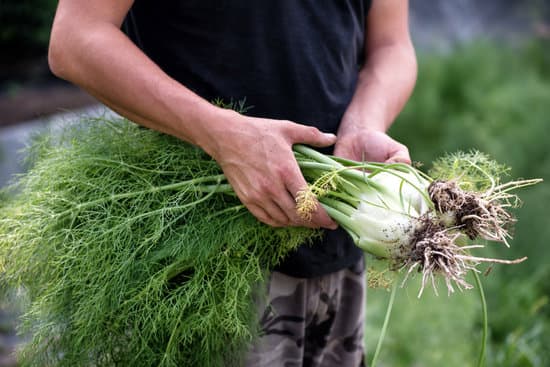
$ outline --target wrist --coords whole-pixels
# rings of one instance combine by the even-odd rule
[[[338,136],[363,134],[370,132],[380,132],[385,133],[387,129],[386,125],[383,119],[374,115],[370,117],[364,117],[364,115],[353,114],[351,113],[346,113],[342,119],[340,126],[338,130]]]
[[[242,125],[245,123],[246,117],[233,110],[214,106],[212,105],[206,113],[202,116],[197,125],[199,125],[195,139],[195,143],[209,155],[213,158],[217,159],[225,144],[230,143],[232,134],[231,131],[239,130],[243,129]]]

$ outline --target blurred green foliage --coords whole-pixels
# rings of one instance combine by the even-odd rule
[[[419,54],[419,77],[413,96],[391,131],[392,136],[407,144],[414,159],[420,162],[428,162],[449,151],[477,149],[512,167],[511,177],[542,177],[546,182],[520,193],[525,205],[515,213],[519,219],[511,249],[497,246],[487,250],[487,255],[510,258],[528,256],[528,262],[513,266],[497,265],[484,280],[488,300],[490,336],[487,363],[488,367],[550,367],[550,247],[546,244],[550,236],[550,217],[546,212],[550,205],[550,41],[540,40],[521,47],[500,47],[493,44],[465,45],[445,54]],[[475,291],[436,296],[428,289],[419,300],[415,292],[419,287],[416,279],[398,293],[394,310],[378,366],[398,367],[475,366],[481,334],[481,314],[478,296]],[[45,53],[57,0],[0,0],[0,44],[3,62],[11,62],[20,58]],[[383,320],[389,293],[384,290],[370,290],[366,337],[369,352],[373,353]]]
[[[414,160],[427,163],[447,152],[476,149],[486,153],[498,161],[512,167],[510,178],[543,178],[546,182],[518,193],[525,204],[514,212],[518,220],[510,250],[501,245],[489,244],[483,255],[505,258],[530,257],[526,262],[514,266],[495,265],[490,274],[483,278],[488,303],[490,336],[486,366],[495,367],[550,367],[550,248],[550,216],[547,211],[550,205],[550,40],[539,40],[520,47],[504,47],[491,44],[478,44],[460,47],[447,54],[419,54],[419,77],[413,96],[391,131],[392,136],[407,144]],[[481,310],[477,292],[473,290],[435,297],[427,290],[419,300],[414,293],[420,287],[413,283],[399,291],[380,360],[379,366],[404,367],[454,367],[475,366],[481,339]],[[369,352],[373,353],[389,296],[384,290],[374,290],[369,292],[367,343]]]
[[[2,52],[3,63],[19,60],[23,57],[41,55],[45,54],[57,1],[55,0],[0,0],[0,48],[10,52]]]

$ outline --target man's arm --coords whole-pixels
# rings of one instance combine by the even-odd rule
[[[338,139],[334,154],[357,160],[388,161],[411,163],[407,147],[390,138],[385,132],[402,109],[412,92],[417,77],[417,67],[415,54],[408,28],[408,0],[373,0],[367,21],[366,54],[366,62],[360,72],[357,88],[353,98],[343,117],[338,133]]]
[[[317,129],[286,121],[246,117],[235,112],[215,107],[167,75],[138,48],[127,37],[119,28],[134,0],[60,0],[53,26],[50,44],[49,61],[53,73],[80,86],[117,112],[140,124],[172,135],[199,146],[217,160],[240,199],[259,220],[274,226],[300,225],[332,227],[336,225],[320,207],[310,223],[303,223],[296,214],[294,198],[297,192],[307,186],[291,151],[293,143],[302,143],[318,146],[326,146],[334,143],[335,137],[331,134],[323,134]]]

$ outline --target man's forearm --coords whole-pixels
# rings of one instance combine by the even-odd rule
[[[310,222],[305,222],[296,212],[295,197],[307,184],[295,160],[292,147],[295,143],[323,147],[334,144],[336,137],[331,134],[324,134],[316,128],[289,121],[245,116],[231,110],[216,107],[167,75],[120,31],[120,26],[134,0],[96,0],[92,2],[84,0],[60,0],[52,32],[49,58],[51,69],[55,74],[80,86],[116,111],[140,124],[171,135],[199,146],[217,161],[241,202],[262,222],[275,226],[289,226],[293,225],[334,228],[335,224],[319,205]]]
[[[117,112],[143,125],[175,136],[179,138],[201,146],[208,151],[217,126],[213,122],[232,113],[215,107],[168,76],[133,44],[115,25],[108,22],[96,22],[79,26],[87,26],[90,32],[76,32],[71,28],[76,26],[70,19],[57,22],[52,31],[52,40],[50,50],[50,65],[55,74],[80,86]]]
[[[356,91],[342,121],[339,134],[346,134],[358,130],[369,130],[386,131],[404,106],[411,94],[416,80],[417,72],[417,65],[413,45],[407,44],[390,44],[379,47],[368,56],[368,61],[360,72]]]

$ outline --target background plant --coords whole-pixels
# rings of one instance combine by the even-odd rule
[[[391,135],[407,144],[415,160],[425,163],[447,152],[476,149],[487,153],[500,162],[512,167],[511,177],[543,177],[546,182],[521,194],[525,205],[514,213],[521,219],[516,227],[509,257],[529,256],[527,263],[509,267],[495,266],[484,281],[489,309],[490,342],[487,366],[541,367],[550,365],[550,321],[549,250],[547,245],[550,229],[547,209],[550,202],[550,151],[547,147],[550,140],[550,41],[540,40],[522,46],[506,47],[483,43],[460,47],[446,54],[420,54],[418,82],[412,98],[392,130]],[[481,316],[479,302],[475,292],[436,297],[427,294],[419,300],[410,291],[402,290],[398,293],[380,361],[380,366],[473,366],[479,349]],[[370,290],[367,317],[367,342],[369,351],[373,352],[389,295],[383,290]]]
[[[30,0],[20,1],[0,0],[0,47],[4,50],[10,50],[2,53],[3,62],[20,60],[23,57],[42,55],[47,47],[51,25],[57,1],[53,0]]]
[[[484,283],[489,301],[491,339],[487,366],[542,367],[550,366],[550,305],[550,270],[547,264],[550,253],[546,242],[550,232],[547,210],[550,199],[550,152],[547,147],[550,135],[550,41],[540,40],[526,46],[505,48],[487,43],[460,47],[446,54],[421,53],[419,81],[411,100],[390,133],[408,145],[414,160],[428,162],[443,153],[474,148],[488,153],[497,160],[513,168],[512,177],[543,177],[546,182],[522,193],[525,206],[515,213],[520,217],[509,257],[528,255],[527,263],[512,267],[496,266]],[[479,303],[475,292],[436,297],[427,292],[419,301],[415,293],[402,290],[398,293],[393,315],[378,366],[406,367],[465,366],[473,365],[479,347],[480,321]],[[369,307],[367,317],[367,341],[370,352],[374,350],[389,295],[384,289],[369,290]],[[6,1],[0,0],[3,26],[6,13]],[[15,7],[35,3],[25,1],[8,5]],[[419,288],[410,284],[411,291]]]

